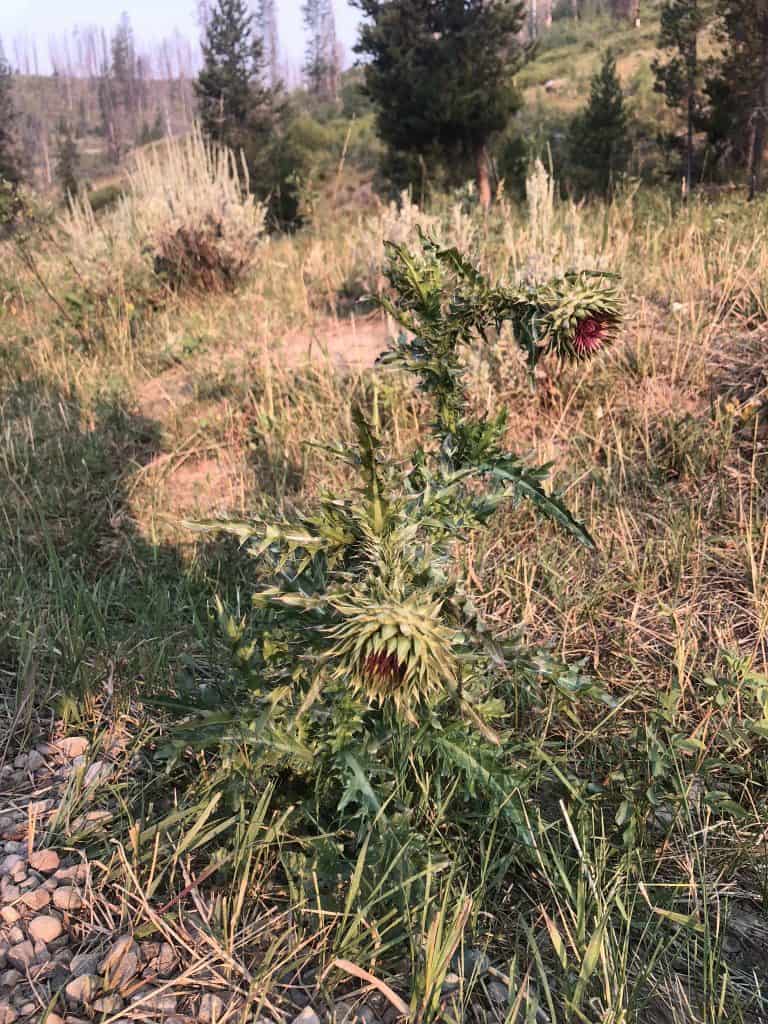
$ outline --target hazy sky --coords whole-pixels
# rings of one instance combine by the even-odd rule
[[[123,11],[128,11],[139,47],[170,35],[177,29],[192,41],[198,37],[196,0],[67,0],[63,3],[59,0],[0,0],[0,35],[9,60],[13,60],[13,37],[30,36],[36,38],[41,58],[45,52],[48,38],[68,31],[77,25],[95,24],[109,28],[115,25]],[[282,56],[294,65],[300,63],[304,47],[300,0],[276,0]],[[358,12],[343,0],[334,0],[338,36],[345,49],[345,63],[350,64],[353,58],[351,50],[355,40]]]

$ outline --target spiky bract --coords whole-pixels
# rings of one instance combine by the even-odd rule
[[[334,665],[335,676],[346,681],[369,700],[381,703],[388,699],[411,720],[415,719],[414,710],[420,703],[434,700],[456,686],[457,666],[451,645],[452,632],[442,624],[442,603],[428,590],[415,592],[403,601],[386,603],[368,602],[362,595],[358,601],[337,608],[344,616],[342,622],[330,632],[335,644],[328,654]]]

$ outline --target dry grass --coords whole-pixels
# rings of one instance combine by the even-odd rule
[[[206,597],[217,588],[235,599],[248,574],[230,548],[199,546],[175,521],[188,513],[306,506],[321,492],[345,486],[345,471],[321,450],[351,436],[350,395],[373,402],[395,427],[395,452],[405,452],[424,421],[426,407],[399,380],[370,368],[373,343],[340,370],[337,355],[348,356],[351,312],[365,322],[364,295],[379,286],[383,237],[414,238],[418,223],[474,254],[491,276],[545,274],[574,265],[617,270],[622,275],[629,311],[622,341],[583,375],[544,370],[534,394],[503,336],[490,361],[480,355],[468,367],[479,406],[511,405],[510,445],[554,464],[555,481],[598,540],[597,555],[574,549],[526,513],[511,510],[489,538],[470,538],[460,557],[488,615],[502,634],[522,628],[529,640],[586,662],[620,702],[610,713],[583,702],[540,723],[543,750],[568,749],[574,809],[556,813],[569,846],[550,851],[530,879],[512,877],[496,918],[473,911],[466,941],[483,945],[509,982],[512,1007],[551,1009],[582,969],[588,949],[598,949],[599,994],[575,1021],[728,1021],[764,1020],[765,943],[758,937],[768,831],[764,741],[750,729],[760,717],[758,675],[768,673],[768,376],[766,207],[727,200],[678,208],[663,196],[639,192],[608,207],[555,205],[541,174],[533,189],[532,216],[502,202],[487,220],[453,203],[424,215],[410,206],[318,225],[302,235],[272,240],[251,281],[235,295],[175,295],[132,328],[120,308],[103,325],[99,344],[85,346],[55,304],[73,280],[65,264],[53,271],[50,249],[40,257],[48,295],[28,269],[0,279],[3,433],[0,448],[0,502],[4,526],[0,557],[7,570],[0,624],[0,655],[6,719],[20,744],[42,727],[38,708],[74,691],[56,710],[96,731],[123,719],[134,751],[148,743],[131,704],[136,687],[166,684],[188,659],[204,661],[212,643],[205,616]],[[266,841],[224,881],[192,884],[216,848],[192,841],[185,856],[175,855],[194,826],[195,809],[178,830],[151,831],[162,810],[147,798],[145,819],[136,815],[145,783],[139,771],[104,796],[123,824],[93,903],[102,936],[130,925],[155,930],[178,948],[187,966],[171,984],[182,990],[205,984],[239,996],[233,1020],[290,1015],[287,989],[299,984],[331,1013],[346,975],[333,962],[349,956],[405,993],[423,983],[425,932],[431,914],[461,914],[460,885],[443,909],[433,893],[414,909],[411,958],[378,953],[376,900],[350,925],[315,894],[286,887],[286,863]],[[620,858],[613,814],[619,798],[675,776],[691,798],[675,809],[670,830],[637,837]],[[653,966],[651,1004],[633,997],[635,922],[675,925],[663,962]],[[505,1019],[464,979],[460,994],[478,1018]],[[183,805],[181,781],[173,779],[167,790]],[[610,919],[596,947],[589,940]]]

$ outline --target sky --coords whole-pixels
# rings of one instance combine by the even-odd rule
[[[46,52],[48,38],[70,32],[75,26],[96,25],[111,29],[125,10],[129,14],[139,49],[172,35],[176,29],[193,42],[199,35],[196,0],[67,0],[66,4],[58,0],[0,0],[0,37],[9,60],[13,60],[13,37],[34,37],[41,57]],[[304,48],[304,40],[301,13],[301,0],[276,0],[281,55],[294,69],[300,65]],[[337,34],[345,53],[345,65],[353,61],[352,47],[355,42],[359,13],[344,0],[334,0]]]

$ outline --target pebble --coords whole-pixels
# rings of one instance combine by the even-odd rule
[[[0,864],[0,875],[11,875],[21,866],[24,871],[26,875],[26,860],[17,853],[9,853]]]
[[[51,897],[49,893],[44,888],[39,888],[26,892],[21,898],[21,902],[29,909],[35,912],[42,910],[49,905]]]
[[[15,945],[25,941],[26,936],[22,928],[18,926],[13,926],[9,931],[7,936],[9,944]]]
[[[60,863],[60,859],[55,850],[46,849],[32,853],[29,858],[29,863],[31,868],[43,874],[51,874],[59,868]]]
[[[61,867],[56,870],[54,876],[59,882],[68,881],[73,881],[77,883],[84,883],[88,875],[88,868],[86,864],[82,863],[65,867]]]
[[[33,773],[38,771],[45,766],[45,759],[38,750],[32,750],[27,756],[27,762],[26,766],[28,771]]]
[[[77,978],[84,975],[95,974],[97,969],[98,957],[96,954],[82,953],[74,956],[71,961],[70,968],[72,975]]]
[[[7,1003],[3,1001],[4,1002],[0,1002],[0,1024],[13,1024],[17,1019],[17,1011]]]
[[[75,736],[73,737],[68,737],[57,740],[54,745],[59,752],[64,756],[71,759],[81,756],[87,751],[89,744],[88,740],[84,737]]]
[[[125,935],[118,939],[100,965],[99,969],[101,973],[105,975],[105,983],[107,987],[121,990],[136,976],[139,970],[139,948],[131,935]]]
[[[75,911],[79,909],[83,906],[83,901],[79,893],[73,887],[57,887],[53,893],[53,902],[55,907],[62,910],[70,911]]]
[[[492,980],[488,982],[488,993],[492,1002],[497,1005],[502,1006],[508,1004],[509,996],[507,986],[496,980]]]
[[[46,943],[57,939],[62,933],[63,929],[61,921],[57,918],[50,915],[40,915],[31,920],[28,927],[30,935],[34,938]]]
[[[10,969],[0,974],[0,988],[6,988],[13,989],[23,978],[22,974],[17,969]]]
[[[131,997],[131,1003],[140,1005],[142,1010],[152,1010],[164,1014],[175,1013],[177,1005],[177,997],[171,992],[156,992],[148,988],[142,988]],[[203,1020],[202,1016],[198,1019]]]
[[[99,1013],[116,1013],[123,1009],[124,1001],[118,994],[110,994],[94,1000],[92,1004],[93,1010]]]
[[[0,917],[2,917],[3,921],[6,925],[14,925],[20,918],[20,914],[13,906],[5,906],[0,909]]]
[[[33,945],[29,940],[25,940],[10,948],[7,955],[9,963],[18,970],[23,973],[33,964],[35,958]]]
[[[313,1008],[309,1004],[294,1018],[292,1024],[320,1024],[319,1018]]]
[[[66,985],[65,989],[65,993],[68,999],[74,1003],[88,1003],[92,1001],[94,997],[101,987],[101,981],[96,975],[90,974],[85,974],[75,978]]]
[[[217,995],[213,993],[206,993],[201,997],[200,1006],[198,1012],[198,1020],[204,1024],[212,1024],[220,1019],[225,1007],[223,1000]]]
[[[166,977],[172,972],[177,962],[177,958],[172,946],[166,942],[158,944],[154,944],[157,948],[151,951],[145,951],[145,957],[148,961],[146,971],[161,977]]]

